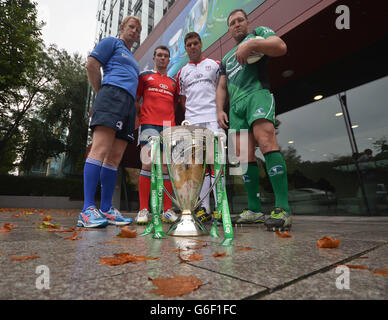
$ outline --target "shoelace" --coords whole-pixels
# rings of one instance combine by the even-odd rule
[[[91,211],[91,212],[94,217],[99,218],[103,218],[100,214],[98,210],[95,208],[93,208],[89,210]]]
[[[148,210],[144,209],[143,209],[139,212],[139,216],[147,216],[148,218]]]
[[[114,215],[118,217],[122,217],[122,215],[117,209],[113,207],[113,211],[112,209],[113,213],[113,215]]]

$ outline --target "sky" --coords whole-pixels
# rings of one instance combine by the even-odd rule
[[[86,57],[89,51],[93,50],[96,27],[96,17],[98,0],[34,0],[38,5],[38,19],[46,22],[46,26],[42,30],[42,36],[46,44],[56,44],[60,49],[64,49],[70,54],[77,52]]]

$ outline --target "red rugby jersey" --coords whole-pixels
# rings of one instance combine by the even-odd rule
[[[163,121],[170,121],[172,126],[175,126],[175,115],[174,102],[176,102],[178,98],[178,94],[176,82],[175,80],[166,75],[162,75],[155,71],[145,71],[139,74],[139,82],[137,90],[137,96],[143,97],[143,101],[140,109],[139,124],[150,124],[163,126]]]

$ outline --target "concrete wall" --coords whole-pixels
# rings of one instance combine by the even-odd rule
[[[29,196],[0,196],[0,208],[28,208],[51,209],[82,209],[83,201],[72,201],[67,197],[51,197]]]

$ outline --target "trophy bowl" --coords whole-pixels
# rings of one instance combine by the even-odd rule
[[[204,199],[199,199],[199,195],[202,187],[207,164],[208,151],[213,140],[214,136],[212,131],[202,127],[189,125],[187,126],[178,126],[166,128],[161,132],[163,148],[165,151],[167,165],[173,189],[176,199],[172,198],[173,202],[177,205],[182,212],[181,217],[172,225],[167,234],[174,236],[196,236],[210,234],[195,215],[194,211]]]

